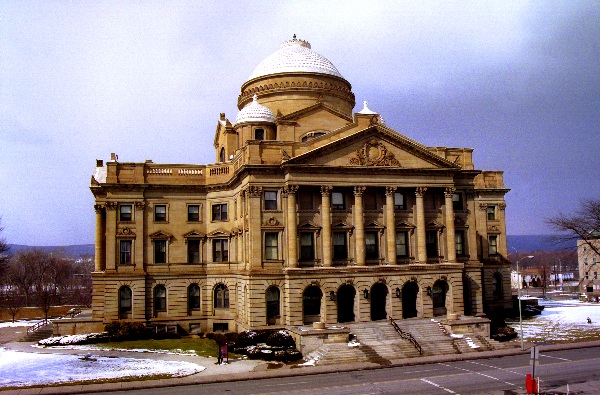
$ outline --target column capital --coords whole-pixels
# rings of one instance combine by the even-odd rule
[[[362,196],[366,188],[366,187],[359,186],[355,186],[354,189],[354,195],[357,196]]]
[[[99,214],[104,210],[105,206],[104,204],[95,204],[94,207],[95,212],[98,214]]]
[[[321,186],[321,194],[324,196],[329,196],[331,194],[332,188],[331,186]]]
[[[456,190],[456,188],[452,187],[446,187],[444,193],[445,197],[452,197]]]
[[[109,201],[105,203],[105,208],[110,211],[113,211],[117,209],[118,205],[118,203],[113,201]]]
[[[506,204],[504,203],[500,203],[496,206],[501,210],[504,211],[506,208]]]
[[[386,196],[393,196],[395,193],[397,189],[397,187],[391,186],[387,186],[385,192]]]
[[[143,211],[145,207],[146,203],[144,202],[136,202],[135,201],[134,206],[137,211]]]
[[[428,188],[424,187],[417,187],[415,193],[417,197],[423,197]]]
[[[283,187],[282,192],[283,195],[286,196],[290,194],[296,194],[296,193],[298,190],[298,186],[296,185],[287,185]]]

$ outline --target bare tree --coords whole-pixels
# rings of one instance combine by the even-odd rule
[[[600,200],[589,199],[580,202],[579,207],[573,215],[566,215],[560,212],[557,216],[546,219],[546,222],[551,228],[560,233],[555,239],[561,241],[574,241],[581,240],[595,253],[600,255],[600,243],[596,241],[600,238]]]
[[[45,253],[39,249],[34,249],[32,250],[22,250],[11,256],[11,259],[9,264],[8,275],[11,279],[12,284],[19,289],[24,298],[24,305],[29,306],[32,301],[32,296],[35,291],[34,286],[36,282],[36,274],[35,269],[37,261],[44,259]]]
[[[0,237],[0,278],[2,278],[5,271],[6,271],[9,259],[9,255],[8,253],[10,249],[10,247],[6,242],[5,238]],[[0,234],[2,233],[3,229],[1,225],[1,216],[0,218]]]
[[[24,300],[23,296],[18,288],[10,283],[10,279],[8,279],[4,286],[4,293],[3,304],[6,309],[11,316],[13,324],[15,322],[15,318],[24,305]]]

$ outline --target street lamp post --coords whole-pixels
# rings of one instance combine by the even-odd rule
[[[523,327],[522,326],[522,314],[521,301],[520,296],[521,298],[520,291],[522,282],[520,279],[519,264],[521,260],[526,259],[531,259],[535,257],[532,255],[530,255],[517,260],[516,264],[517,278],[518,285],[517,286],[518,300],[519,316],[520,332],[520,336],[521,350],[524,350]]]

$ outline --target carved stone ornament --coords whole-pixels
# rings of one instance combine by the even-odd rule
[[[329,196],[331,194],[332,188],[331,186],[321,186],[321,194],[324,196]]]
[[[118,204],[119,203],[110,201],[105,203],[105,206],[107,210],[116,210],[118,206]]]
[[[479,209],[483,211],[486,211],[488,206],[488,205],[484,203],[480,203],[479,205]]]
[[[428,188],[425,187],[417,187],[415,191],[416,196],[419,197],[423,197]]]
[[[389,152],[383,144],[374,139],[367,141],[363,148],[356,150],[356,157],[350,159],[350,165],[376,166],[391,166],[400,167],[400,162],[395,157],[393,153]]]
[[[487,229],[489,233],[490,232],[499,232],[499,227],[495,225],[488,225]]]
[[[364,187],[357,186],[355,187],[354,188],[354,195],[357,196],[362,196],[366,188]]]
[[[145,207],[145,202],[135,202],[134,205],[136,210],[139,211],[143,211]]]
[[[506,205],[505,203],[501,203],[497,206],[500,210],[504,211],[506,209]]]
[[[95,204],[94,207],[95,212],[97,213],[101,213],[105,206],[102,204]]]
[[[284,150],[282,150],[282,160],[285,161],[289,160],[291,158],[289,154]]]
[[[449,187],[450,188],[445,188],[445,189],[444,193],[445,197],[453,197],[453,195],[456,190],[455,188]]]
[[[286,196],[290,194],[294,194],[297,192],[298,188],[298,186],[294,185],[288,185],[283,188],[283,192],[281,192]]]
[[[263,226],[280,226],[281,224],[278,220],[273,217],[270,217],[269,219],[264,222]]]
[[[261,197],[262,193],[262,188],[257,186],[249,186],[248,189],[248,191],[250,195],[250,197]]]
[[[130,228],[126,227],[125,228],[119,229],[117,231],[117,236],[132,236],[130,237],[136,236],[135,232],[133,232]]]
[[[386,193],[385,191],[386,196],[393,196],[395,193],[397,189],[397,187],[393,187],[387,186],[386,189]]]

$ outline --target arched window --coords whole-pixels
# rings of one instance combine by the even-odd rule
[[[267,325],[275,325],[280,317],[280,290],[276,286],[272,286],[267,289],[265,294],[266,300]]]
[[[219,162],[225,162],[225,151],[224,147],[222,147],[219,154]]]
[[[188,309],[190,312],[194,310],[199,310],[200,308],[200,287],[196,284],[191,284],[188,288]]]
[[[131,313],[132,309],[132,292],[130,288],[126,286],[124,286],[119,289],[119,312],[120,318],[126,318],[127,315]]]
[[[227,287],[223,284],[219,284],[215,287],[214,292],[214,308],[229,308],[229,292]]]
[[[167,307],[166,301],[167,297],[167,293],[166,288],[162,285],[157,285],[154,289],[154,308],[156,312],[161,311],[166,311]]]
[[[494,300],[500,300],[503,298],[502,279],[502,275],[499,273],[494,273],[493,277],[492,278],[492,286],[493,296]]]

